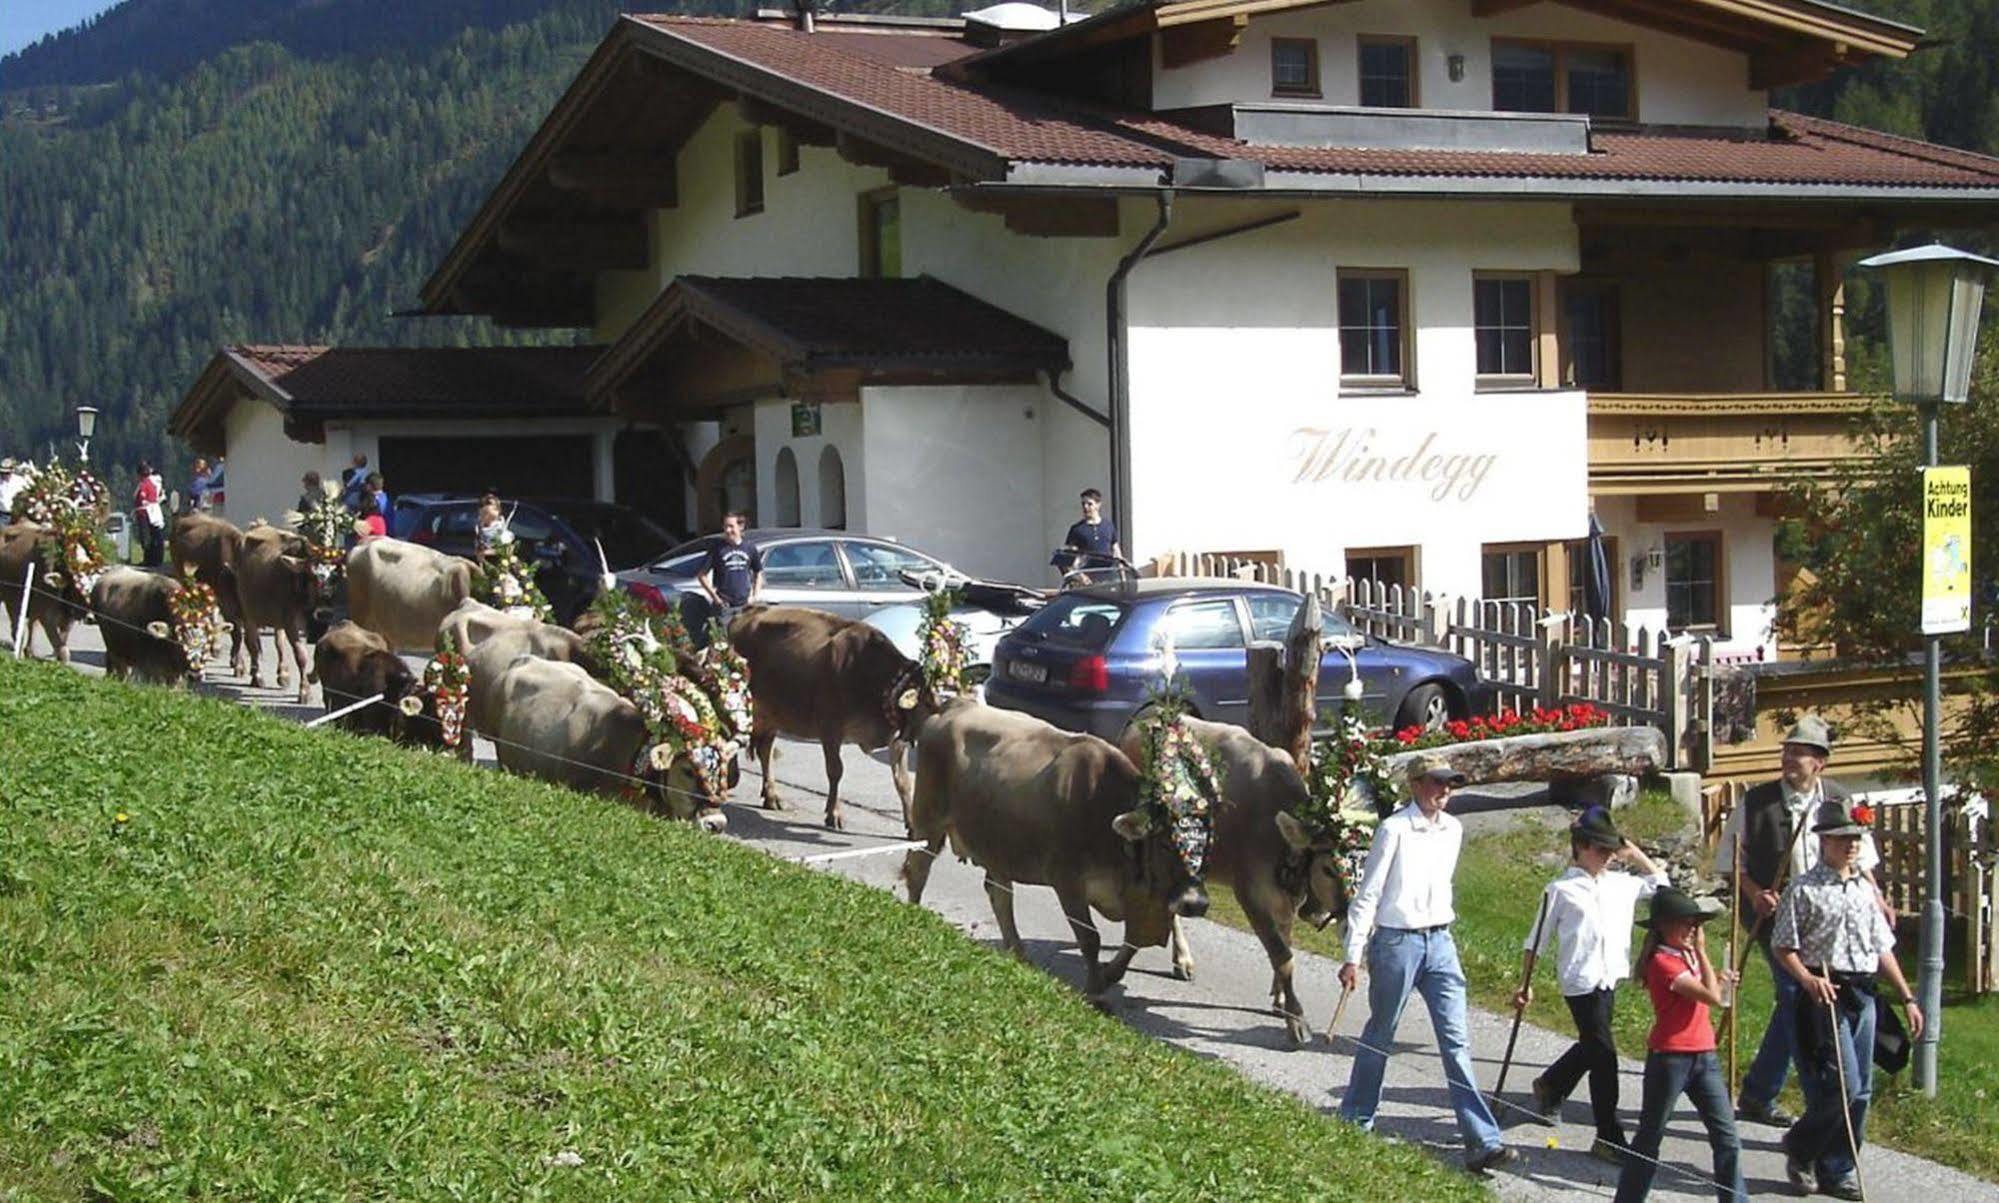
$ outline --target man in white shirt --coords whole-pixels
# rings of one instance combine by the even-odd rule
[[[1465,979],[1450,926],[1454,921],[1453,877],[1462,843],[1462,825],[1445,811],[1453,790],[1467,780],[1440,757],[1426,753],[1411,760],[1408,772],[1413,801],[1380,821],[1358,890],[1349,906],[1346,962],[1338,972],[1343,989],[1354,990],[1363,958],[1368,966],[1370,1012],[1341,1105],[1341,1117],[1371,1131],[1379,1104],[1388,1054],[1410,992],[1421,992],[1437,1035],[1452,1104],[1467,1151],[1466,1167],[1477,1174],[1505,1164],[1518,1155],[1501,1143],[1500,1129],[1477,1087],[1468,1046]]]
[[[26,482],[25,477],[18,472],[16,463],[11,457],[0,461],[0,525],[5,525],[11,521],[13,504],[17,495]]]
[[[1523,981],[1529,983],[1515,995],[1515,1008],[1523,1010],[1532,1000],[1531,975],[1536,958],[1552,946],[1556,951],[1556,981],[1577,1027],[1578,1040],[1531,1085],[1536,1112],[1551,1118],[1587,1074],[1596,1133],[1591,1155],[1618,1164],[1628,1146],[1618,1115],[1619,1069],[1612,1028],[1616,987],[1628,974],[1636,904],[1670,882],[1664,872],[1618,831],[1603,807],[1589,807],[1570,830],[1572,865],[1546,888],[1536,924],[1523,945]],[[1634,863],[1639,874],[1605,872],[1620,856]]]

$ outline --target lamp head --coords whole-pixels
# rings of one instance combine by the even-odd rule
[[[96,421],[99,411],[95,406],[79,405],[76,410],[79,437],[86,441],[93,438]]]
[[[1876,255],[1855,265],[1881,273],[1886,287],[1894,393],[1898,399],[1916,402],[1964,402],[1967,398],[1986,275],[1999,261],[1938,244]]]

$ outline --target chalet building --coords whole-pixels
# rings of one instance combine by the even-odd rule
[[[1607,535],[1615,611],[1635,621],[1718,634],[1727,654],[1774,658],[1769,604],[1785,580],[1771,544],[1781,488],[1848,455],[1843,278],[1850,261],[1911,231],[1999,220],[1999,161],[1770,108],[1769,90],[1915,51],[1921,31],[1816,0],[1139,0],[1066,25],[1031,5],[1005,4],[962,19],[621,17],[422,289],[424,311],[591,331],[600,349],[581,380],[588,412],[686,434],[695,521],[748,502],[762,524],[847,525],[907,539],[974,571],[1039,581],[1085,485],[1105,488],[1134,559],[1171,551],[1235,551],[1450,593],[1568,605],[1582,595],[1571,561],[1593,510]],[[1815,310],[1816,349],[1784,355],[1773,336],[1782,297]]]

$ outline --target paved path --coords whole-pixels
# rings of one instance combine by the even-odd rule
[[[1165,949],[1146,949],[1109,997],[1112,1012],[1135,1028],[1195,1053],[1226,1061],[1257,1082],[1291,1093],[1329,1114],[1335,1111],[1349,1074],[1352,1041],[1366,1021],[1365,989],[1356,993],[1341,1021],[1342,1040],[1293,1049],[1281,1021],[1266,1009],[1269,966],[1259,943],[1247,933],[1200,920],[1188,926],[1197,972],[1190,983],[1173,979]],[[769,813],[753,807],[760,780],[749,772],[736,793],[746,804],[729,807],[729,835],[789,859],[860,849],[902,839],[901,813],[884,763],[849,748],[843,786],[849,829],[839,833],[822,828],[824,769],[817,747],[785,742],[773,767],[789,810]],[[1494,1180],[1501,1198],[1522,1200],[1611,1197],[1616,1173],[1586,1155],[1591,1136],[1585,1088],[1569,1103],[1557,1127],[1542,1126],[1503,1106],[1494,1107],[1522,1159]],[[1387,1079],[1377,1130],[1424,1146],[1454,1164],[1461,1154],[1427,1017],[1417,1000],[1405,1012]],[[1913,1156],[1870,1145],[1862,1156],[1871,1199],[1876,1203],[1999,1200],[1999,1187]],[[1032,961],[1079,988],[1084,968],[1051,891],[1024,886],[1016,902],[1017,922]],[[1669,1127],[1653,1198],[1669,1200],[1711,1199],[1710,1156],[1699,1123],[1684,1104]],[[924,903],[981,941],[997,947],[998,935],[977,871],[947,856],[933,870]],[[1746,1177],[1752,1196],[1789,1196],[1774,1128],[1744,1127]],[[1295,976],[1315,1031],[1326,1024],[1337,996],[1336,965],[1318,956],[1300,953]],[[1564,1035],[1528,1026],[1521,1032],[1509,1095],[1520,1104],[1528,1082],[1568,1045]],[[1480,1082],[1492,1085],[1507,1036],[1508,1017],[1476,1010],[1470,1015],[1474,1052]],[[825,861],[820,867],[897,893],[900,852]],[[256,690],[224,678],[203,689],[300,717],[289,691]],[[95,629],[78,627],[74,644],[79,668],[95,672],[102,666]],[[1626,1060],[1622,1093],[1628,1126],[1635,1127],[1641,1063]],[[1118,924],[1099,922],[1108,949],[1116,947]],[[490,763],[490,747],[481,742],[481,760]],[[1644,1006],[1635,995],[1623,1005]]]

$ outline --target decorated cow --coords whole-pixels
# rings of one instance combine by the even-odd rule
[[[378,695],[380,700],[333,721],[346,729],[420,747],[442,747],[445,742],[433,691],[427,689],[423,679],[377,635],[348,621],[335,624],[315,645],[314,664],[328,714]]]
[[[287,687],[294,667],[297,675],[297,700],[302,706],[310,701],[311,682],[316,679],[307,651],[307,630],[322,590],[312,570],[306,541],[297,534],[256,522],[243,535],[240,557],[235,568],[237,599],[249,649],[252,684],[266,688],[262,667],[262,629],[270,629],[276,651],[278,688]]]
[[[418,544],[387,538],[374,538],[358,544],[346,557],[349,618],[359,625],[384,637],[394,650],[431,652],[440,626],[446,616],[472,595],[473,563]]]
[[[168,549],[178,577],[184,578],[189,572],[212,592],[223,619],[230,627],[230,669],[235,676],[244,677],[249,671],[244,624],[235,573],[243,551],[243,532],[233,524],[213,514],[195,512],[175,516],[168,531]]]

